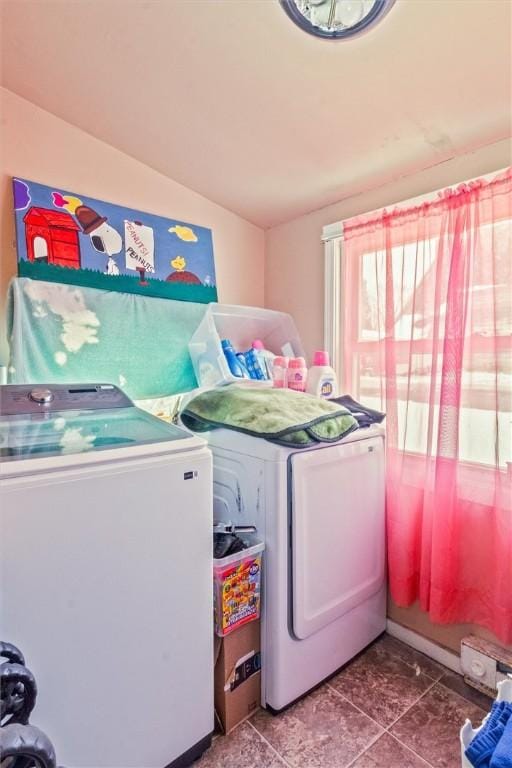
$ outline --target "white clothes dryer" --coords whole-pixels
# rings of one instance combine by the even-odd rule
[[[386,603],[384,431],[380,425],[354,431],[338,443],[297,450],[279,446],[268,441],[225,429],[213,430],[207,435],[213,454],[214,520],[256,525],[258,538],[265,540],[262,611],[262,705],[273,711],[280,711],[331,675],[383,632],[386,624]]]

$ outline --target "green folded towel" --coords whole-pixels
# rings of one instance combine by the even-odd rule
[[[202,393],[188,403],[181,416],[183,422],[191,431],[202,432],[217,428],[227,428],[265,439],[289,447],[306,447],[318,442],[336,442],[357,427],[357,422],[346,408],[310,395],[287,389],[257,388],[231,385]]]

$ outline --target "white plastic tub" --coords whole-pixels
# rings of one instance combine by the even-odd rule
[[[480,726],[474,729],[470,720],[467,719],[461,729],[460,734],[461,752],[462,768],[472,768],[471,764],[465,755],[465,751],[475,736],[481,730],[487,719],[488,715],[482,722]],[[498,691],[496,701],[505,701],[512,702],[512,676],[510,679],[499,682],[497,686]]]
[[[261,339],[266,349],[278,355],[283,355],[282,345],[290,344],[295,356],[304,356],[303,347],[294,322],[289,314],[260,308],[232,305],[210,304],[200,324],[189,342],[189,350],[197,380],[200,386],[212,387],[232,383],[240,383],[261,386],[270,383],[239,378],[232,375],[221,347],[221,339],[229,339],[237,352],[244,352],[251,348],[252,342],[256,339]]]

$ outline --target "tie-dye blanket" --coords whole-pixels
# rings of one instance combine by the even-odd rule
[[[161,299],[15,277],[10,284],[7,318],[10,343],[9,383],[43,382],[50,383],[107,382],[117,384],[132,398],[158,398],[188,391],[197,386],[188,351],[188,341],[202,318],[206,305]]]

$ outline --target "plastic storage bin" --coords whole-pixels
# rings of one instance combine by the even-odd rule
[[[478,728],[474,729],[469,719],[465,723],[462,727],[460,732],[461,754],[462,768],[472,768],[471,764],[465,755],[465,751],[474,737],[484,724],[487,718],[484,718],[483,722]],[[496,699],[498,701],[505,701],[512,702],[512,676],[509,676],[510,679],[504,680],[498,683],[497,688],[498,691]]]
[[[221,339],[229,339],[237,351],[245,351],[251,348],[252,342],[256,339],[261,339],[265,348],[277,355],[283,355],[282,348],[286,343],[291,345],[294,356],[304,356],[302,344],[293,320],[289,314],[266,309],[233,305],[210,304],[200,324],[189,342],[189,350],[197,381],[200,386],[211,387],[233,383],[261,386],[270,383],[239,378],[232,375],[221,347]]]
[[[242,625],[260,617],[261,597],[261,576],[262,554],[264,547],[264,543],[254,543],[246,549],[221,559],[214,559],[214,599],[215,631],[218,636],[223,637]],[[247,538],[242,536],[243,540],[247,542]],[[255,540],[249,539],[249,543]]]

